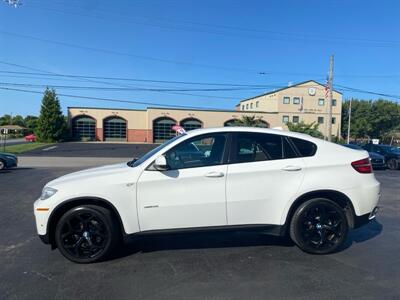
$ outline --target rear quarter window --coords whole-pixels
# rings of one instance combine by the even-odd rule
[[[314,156],[317,150],[317,146],[313,143],[302,139],[291,137],[289,138],[296,148],[302,157],[307,157]]]

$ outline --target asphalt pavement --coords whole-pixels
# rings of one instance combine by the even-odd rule
[[[0,147],[1,145],[0,149],[1,151],[1,146],[2,148],[4,144],[7,146],[15,145],[19,144],[23,144],[28,143],[28,142],[24,140],[26,139],[21,138],[23,139],[11,139],[3,140],[5,139],[0,139]]]
[[[80,168],[21,168],[0,172],[0,294],[1,299],[400,299],[400,171],[380,171],[375,174],[382,184],[381,210],[376,220],[366,226],[351,232],[345,249],[341,252],[329,255],[311,255],[304,253],[285,239],[271,237],[258,233],[209,233],[153,236],[134,240],[119,249],[115,257],[105,262],[87,265],[74,264],[63,258],[59,252],[42,243],[36,235],[32,206],[33,202],[39,195],[44,184],[50,180]]]
[[[65,142],[43,147],[25,152],[18,156],[27,156],[31,157],[35,156],[54,157],[111,157],[115,158],[126,157],[134,158],[142,155],[159,145],[156,144],[148,144],[126,143],[116,143],[94,142]]]

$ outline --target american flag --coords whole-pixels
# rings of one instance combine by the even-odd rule
[[[328,99],[330,90],[329,81],[329,77],[327,76],[325,88],[325,98]]]

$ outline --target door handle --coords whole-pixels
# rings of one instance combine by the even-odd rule
[[[288,171],[300,171],[302,168],[300,166],[296,166],[288,165],[290,166],[286,166],[281,169],[281,170]]]
[[[205,177],[216,178],[225,176],[224,175],[224,173],[220,172],[210,172],[206,174],[205,173]]]

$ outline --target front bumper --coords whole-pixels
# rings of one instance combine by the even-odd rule
[[[47,223],[49,219],[51,211],[47,207],[43,200],[37,199],[34,203],[34,213],[36,225],[37,233],[40,235],[46,235],[47,231]],[[43,210],[43,209],[47,209],[48,210]]]
[[[47,234],[43,235],[38,235],[41,240],[44,244],[50,244],[50,242],[49,235]]]

